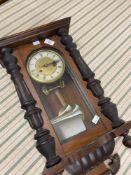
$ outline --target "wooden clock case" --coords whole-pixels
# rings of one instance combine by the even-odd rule
[[[0,0],[0,5],[6,2],[7,1],[9,0]]]
[[[21,103],[21,107],[26,110],[25,117],[29,122],[31,127],[36,130],[35,138],[37,141],[37,149],[47,160],[46,167],[43,172],[43,175],[57,175],[61,174],[65,168],[70,173],[74,175],[86,174],[96,174],[96,172],[100,174],[115,174],[118,170],[120,166],[119,158],[118,154],[111,158],[110,168],[106,168],[102,162],[110,157],[114,149],[115,143],[114,138],[118,136],[124,136],[123,143],[126,147],[131,147],[131,139],[128,135],[128,132],[131,127],[131,121],[127,122],[119,119],[117,110],[115,104],[111,103],[109,98],[104,97],[104,91],[100,85],[100,81],[95,79],[94,76],[95,75],[85,63],[82,58],[79,52],[76,48],[76,44],[72,42],[72,37],[68,33],[70,22],[70,18],[67,18],[36,28],[14,35],[0,39],[0,60],[2,65],[7,69],[7,73],[11,74],[11,78],[14,83]],[[33,50],[48,46],[44,42],[45,38],[48,38],[56,42],[53,47],[61,51],[64,55],[64,57],[72,69],[89,98],[101,120],[96,126],[90,128],[85,132],[79,134],[66,142],[61,144],[51,124],[48,116],[45,110],[34,86],[27,72],[25,65],[27,57]],[[41,41],[39,45],[34,45],[31,43],[37,40]],[[93,167],[97,167],[94,170],[90,171]]]

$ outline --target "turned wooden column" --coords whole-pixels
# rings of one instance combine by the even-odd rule
[[[70,54],[74,61],[81,74],[83,78],[83,80],[87,82],[87,88],[90,89],[94,96],[99,100],[98,104],[101,108],[101,112],[112,122],[112,128],[114,129],[120,126],[126,122],[121,119],[120,119],[118,115],[118,111],[116,105],[110,101],[110,98],[104,96],[104,91],[102,87],[101,88],[100,80],[95,79],[95,74],[89,67],[85,62],[82,57],[76,45],[73,41],[72,36],[68,34],[68,31],[64,28],[60,28],[57,33],[61,38],[62,45],[63,44],[64,44],[66,49]],[[126,133],[122,135],[124,138],[123,140],[123,144],[128,147],[131,147],[131,137],[127,135],[128,131]]]
[[[118,112],[115,104],[110,101],[110,98],[104,97],[104,91],[100,84],[100,81],[94,78],[95,76],[95,75],[84,61],[82,57],[81,56],[80,52],[77,50],[76,45],[73,41],[72,37],[69,35],[66,29],[62,28],[63,29],[59,29],[58,34],[59,35],[61,36],[61,42],[66,46],[66,50],[68,50],[70,54],[77,66],[82,76],[84,81],[87,81],[88,85],[87,86],[88,89],[90,89],[94,96],[98,98],[99,102],[98,104],[101,108],[101,112],[109,119],[112,121],[112,127],[115,128],[116,128],[124,124],[124,121],[118,117]]]
[[[31,127],[31,128],[36,130],[35,139],[37,140],[36,145],[36,146],[38,150],[42,155],[46,157],[47,160],[46,165],[47,168],[51,167],[55,165],[61,161],[61,159],[60,157],[56,155],[55,148],[55,142],[53,137],[49,134],[49,130],[45,129],[42,128],[43,124],[43,120],[41,114],[41,109],[35,106],[36,102],[33,97],[28,88],[23,78],[23,76],[20,72],[20,68],[17,63],[17,59],[14,55],[13,57],[12,50],[9,48],[2,48],[1,50],[2,58],[1,58],[7,71],[7,73],[11,75],[11,79],[13,82],[15,86],[19,99],[21,103],[21,108],[25,110],[26,111],[25,114],[24,118],[27,119]]]

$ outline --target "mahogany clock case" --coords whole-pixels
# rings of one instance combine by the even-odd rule
[[[21,72],[26,83],[33,97],[37,101],[37,105],[42,111],[42,117],[44,121],[44,128],[50,129],[50,134],[55,138],[56,150],[56,154],[60,156],[64,161],[56,166],[50,170],[49,174],[51,174],[58,170],[62,170],[73,161],[70,160],[76,161],[81,158],[88,155],[92,152],[95,156],[95,150],[103,149],[103,145],[105,145],[105,153],[102,154],[107,158],[111,154],[114,148],[114,137],[121,135],[126,132],[123,136],[127,138],[128,142],[130,140],[127,136],[128,131],[131,127],[131,122],[124,123],[124,122],[116,118],[116,125],[121,126],[117,129],[112,130],[112,125],[111,119],[106,116],[102,114],[98,105],[98,101],[97,97],[98,93],[94,96],[91,91],[87,89],[87,83],[83,79],[83,77],[80,72],[79,65],[76,65],[71,55],[67,50],[65,46],[61,41],[61,36],[58,35],[58,30],[63,28],[68,32],[70,22],[70,18],[67,18],[30,30],[11,36],[1,39],[0,40],[0,48],[9,47],[13,49],[13,55],[17,58],[18,64],[21,68]],[[51,91],[48,96],[42,92],[43,84],[35,81],[30,77],[28,73],[26,67],[28,56],[33,52],[43,48],[47,48],[54,49],[62,54],[66,64],[66,69],[61,81],[64,81],[66,87],[62,88],[58,88],[66,103],[71,104],[79,104],[82,108],[86,117],[84,122],[86,129],[82,132],[80,132],[74,136],[65,139],[58,137],[59,134],[55,127],[51,124],[51,119],[57,115],[61,105],[55,94]],[[44,43],[46,37],[55,42],[54,46],[50,46]],[[95,115],[99,116],[100,118],[99,122],[95,124],[91,122]],[[103,160],[102,156],[99,161],[89,160],[93,163],[94,162],[93,166],[99,163]],[[1,52],[2,65],[6,67],[4,60],[3,53]],[[32,43],[37,40],[41,41],[37,46]],[[80,167],[80,171],[74,173],[78,174],[83,171]],[[70,166],[68,166],[69,173],[72,171]],[[62,36],[66,36],[65,32]],[[89,168],[85,165],[85,169]],[[95,89],[98,90],[99,86]],[[87,158],[88,160],[91,156]],[[84,165],[82,163],[82,168]],[[94,159],[97,160],[97,157]],[[67,37],[68,40],[68,34]]]
[[[44,40],[43,38],[40,45],[35,46],[31,43],[22,45],[16,48],[15,48],[13,53],[18,59],[18,64],[20,65],[22,74],[24,75],[24,78],[30,90],[34,97],[37,101],[38,106],[44,111],[44,120],[45,124],[44,126],[50,127],[50,131],[52,131],[51,135],[52,134],[57,138],[57,134],[54,134],[54,130],[51,124],[49,119],[54,115],[55,116],[57,115],[55,111],[57,111],[57,108],[59,108],[60,103],[55,100],[57,100],[54,96],[53,92],[51,96],[45,96],[41,89],[43,85],[32,80],[28,74],[26,68],[26,62],[28,57],[31,52],[37,49],[46,47],[48,46],[44,44]],[[63,143],[63,147],[66,153],[73,152],[75,152],[75,146],[78,149],[88,141],[90,141],[107,132],[107,129],[105,123],[104,125],[105,120],[102,115],[98,109],[97,105],[95,105],[95,110],[97,111],[97,115],[102,117],[101,118],[102,123],[97,124],[96,127],[90,127],[94,124],[92,123],[90,118],[89,122],[90,120],[90,125],[91,126],[86,126],[91,129],[89,130],[88,128],[86,132],[85,132],[76,136],[73,140],[71,139],[67,142],[65,142],[65,146]],[[71,80],[68,80],[70,76],[65,75],[66,77],[66,81],[69,81],[67,88],[60,89],[66,101],[70,102],[68,103],[73,103],[72,101],[76,101],[74,103],[82,103],[84,102],[80,102],[80,93],[72,88],[73,84],[72,86]],[[81,83],[82,79],[76,70],[77,69],[73,62],[72,61],[68,53],[62,45],[58,36],[54,36],[49,38],[54,41],[55,41],[55,45],[52,47],[59,50],[63,53],[64,57],[70,66],[73,70],[75,75],[77,75],[77,80],[79,76],[79,80]],[[84,92],[88,97],[89,95],[90,99],[95,100],[84,87]],[[88,109],[84,105],[84,109],[87,116],[91,117],[91,115]],[[89,132],[91,136],[91,140],[89,140],[88,136]],[[79,140],[79,143],[75,144],[75,139],[77,143],[77,136]],[[54,109],[54,114],[50,114],[52,110],[53,111]],[[44,107],[42,103],[42,102],[45,102]],[[76,94],[78,95],[76,99]],[[45,115],[46,116],[48,117],[46,119]],[[49,103],[53,103],[49,105]],[[97,134],[96,136],[96,132],[97,130]],[[82,144],[78,144],[82,142]],[[71,148],[71,144],[72,142],[72,146]]]
[[[55,43],[53,47],[54,48],[61,52],[64,56],[65,61],[66,61],[76,76],[79,82],[79,86],[83,85],[82,89],[85,96],[86,94],[92,102],[91,104],[94,104],[94,108],[97,114],[97,115],[101,117],[101,122],[98,123],[95,127],[91,127],[91,125],[93,125],[90,118],[90,127],[87,122],[88,127],[93,129],[88,129],[87,128],[87,132],[85,132],[76,136],[73,140],[71,139],[62,146],[64,148],[64,152],[69,153],[74,152],[82,146],[93,140],[99,136],[107,132],[108,128],[110,128],[110,123],[105,117],[101,114],[99,109],[97,105],[97,101],[86,88],[85,83],[82,79],[82,78],[77,68],[69,54],[65,49],[63,45],[60,41],[60,37],[56,35],[52,35],[54,36],[47,37],[54,41],[55,41]],[[15,47],[12,45],[16,45],[16,43],[20,43],[19,40],[18,40],[10,45],[13,46],[13,53],[18,59],[18,63],[21,67],[21,71],[28,86],[33,96],[37,101],[37,105],[44,111],[44,126],[48,128],[50,128],[51,134],[57,138],[56,133],[55,135],[54,130],[50,123],[49,117],[46,115],[49,115],[45,112],[48,110],[44,108],[41,101],[42,101],[46,102],[45,98],[48,98],[43,94],[41,94],[41,84],[37,83],[31,79],[27,72],[26,67],[26,62],[29,56],[32,52],[42,48],[51,47],[51,46],[44,44],[45,37],[43,33],[40,37],[43,37],[42,41],[40,38],[40,44],[38,45],[33,45],[33,41],[37,40],[36,39],[32,39],[26,43],[22,42],[23,43]],[[77,92],[78,97],[80,93],[79,94],[78,90],[73,90],[71,86],[72,82],[71,80],[68,84],[67,89],[63,89],[64,93],[62,93],[66,99],[67,97],[69,101],[74,100],[72,101],[76,101],[76,103],[80,103],[80,102],[79,98],[75,98]],[[51,107],[53,111],[53,109],[55,110],[59,104],[54,101],[53,96],[51,100],[53,105]],[[87,116],[89,116],[89,110],[87,110],[85,105],[84,109]],[[36,90],[33,86],[37,86]],[[79,143],[77,143],[77,139],[79,139]],[[68,77],[69,79],[69,76],[65,76]],[[108,124],[105,123],[107,122]],[[90,137],[91,134],[91,139]]]
[[[0,0],[0,5],[8,1],[9,0]]]

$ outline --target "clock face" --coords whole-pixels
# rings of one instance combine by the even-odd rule
[[[26,65],[27,66],[27,70],[29,74],[32,78],[33,79],[38,82],[45,83],[52,83],[58,80],[63,76],[65,69],[65,63],[61,54],[57,51],[53,49],[47,48],[43,48],[45,49],[41,49],[34,52],[28,57]]]

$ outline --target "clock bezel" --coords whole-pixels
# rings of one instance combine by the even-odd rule
[[[47,47],[43,47],[36,49],[35,49],[28,54],[25,64],[25,66],[29,75],[31,78],[32,79],[37,82],[39,83],[46,84],[52,84],[56,82],[63,77],[65,70],[65,63],[64,54],[59,50],[53,47],[51,47],[45,46]],[[46,82],[42,81],[39,80],[34,78],[31,74],[29,68],[29,64],[28,63],[33,55],[34,54],[42,50],[51,50],[57,54],[60,55],[60,58],[63,63],[63,69],[61,73],[58,77],[53,80],[55,81],[49,81],[47,82],[45,81]]]

